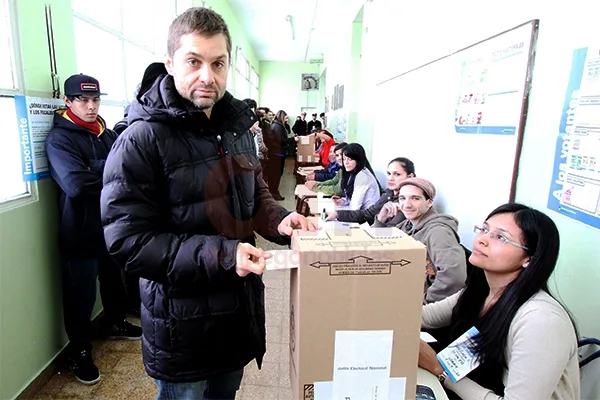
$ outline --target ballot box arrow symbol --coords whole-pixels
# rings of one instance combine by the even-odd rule
[[[319,261],[312,263],[309,265],[315,268],[328,267],[330,267],[331,264],[329,263],[323,263]]]

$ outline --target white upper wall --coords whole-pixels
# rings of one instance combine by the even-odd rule
[[[567,305],[574,314],[583,335],[600,337],[600,321],[591,305],[600,303],[600,254],[597,249],[600,242],[600,232],[548,209],[547,204],[554,163],[554,157],[560,121],[571,65],[573,50],[582,47],[599,45],[596,14],[592,10],[594,2],[581,0],[563,4],[547,2],[510,0],[483,5],[477,0],[456,0],[452,2],[409,2],[401,2],[394,0],[377,0],[365,7],[365,37],[363,53],[363,80],[370,79],[371,85],[364,85],[360,95],[368,112],[361,113],[359,121],[359,141],[370,140],[369,127],[373,127],[373,113],[382,99],[373,98],[372,82],[378,83],[507,30],[531,19],[540,19],[540,25],[532,84],[518,179],[516,200],[534,207],[550,215],[559,227],[562,242],[559,264],[554,276],[553,293]],[[410,110],[398,110],[398,114],[386,116],[399,144],[417,132],[402,132],[401,113],[410,114]],[[438,165],[448,170],[448,179],[467,179],[469,171],[452,171],[452,165]],[[483,155],[473,159],[473,168],[493,168]],[[390,143],[373,143],[373,147],[390,145]],[[435,118],[436,110],[431,109],[431,117]],[[397,96],[410,96],[408,92]],[[411,154],[398,154],[409,158]]]

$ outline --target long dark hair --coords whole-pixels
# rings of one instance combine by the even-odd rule
[[[363,146],[358,143],[351,143],[346,146],[342,150],[344,157],[348,157],[357,162],[356,166],[352,171],[348,171],[344,168],[342,168],[341,184],[341,188],[348,199],[351,198],[354,188],[354,178],[359,172],[366,168],[375,178],[375,174],[368,160]],[[381,193],[381,186],[377,180],[377,182]]]
[[[275,117],[275,121],[277,121],[283,126],[285,126],[285,118],[287,115],[287,114],[284,110],[280,110],[276,113]]]
[[[507,203],[497,208],[488,215],[487,220],[497,214],[512,214],[515,222],[522,231],[522,244],[528,249],[524,252],[531,257],[527,268],[523,268],[517,278],[508,284],[495,304],[480,318],[482,310],[490,289],[483,270],[476,267],[467,279],[466,286],[453,311],[450,336],[453,341],[475,324],[480,333],[475,339],[473,347],[482,362],[487,361],[506,367],[505,349],[510,326],[519,308],[541,289],[549,294],[548,281],[555,268],[558,257],[560,242],[558,229],[552,220],[542,212],[518,203]]]

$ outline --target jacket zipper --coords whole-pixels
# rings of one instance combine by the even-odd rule
[[[94,158],[94,159],[98,159],[97,155],[96,146],[94,142],[94,139],[90,133],[88,136],[91,142],[92,146],[92,150]],[[99,141],[101,141],[99,137],[97,137],[95,138]]]
[[[221,155],[222,159],[223,158],[225,157],[225,153],[224,148],[222,143],[222,139],[221,135],[218,134],[216,137],[218,144],[219,151]]]

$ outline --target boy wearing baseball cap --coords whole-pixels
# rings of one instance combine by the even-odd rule
[[[432,205],[437,191],[431,182],[423,178],[413,177],[405,180],[399,184],[398,207],[407,219],[397,224],[398,228],[424,244],[427,248],[427,261],[425,278],[424,304],[439,301],[459,291],[465,286],[466,276],[466,257],[458,235],[458,221],[452,216],[438,213]],[[375,220],[374,226],[390,226],[390,208],[384,207]]]
[[[141,339],[141,328],[129,323],[125,317],[126,293],[120,270],[109,256],[104,239],[100,216],[100,196],[102,188],[104,163],[117,136],[114,132],[106,128],[106,123],[98,114],[101,92],[98,80],[88,75],[79,74],[69,77],[64,84],[65,101],[66,109],[56,110],[54,117],[54,125],[46,140],[46,149],[51,174],[59,188],[59,208],[60,216],[59,241],[63,264],[63,301],[65,329],[69,340],[67,351],[69,366],[78,380],[85,384],[96,384],[100,379],[100,374],[92,358],[92,335],[91,316],[96,298],[96,281],[100,279],[100,291],[105,315],[101,324],[103,332],[110,339]]]

